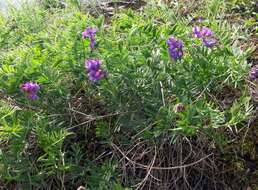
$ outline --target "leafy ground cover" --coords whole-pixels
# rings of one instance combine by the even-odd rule
[[[104,7],[84,8],[76,1],[71,1],[61,5],[57,2],[46,1],[42,6],[24,5],[22,9],[10,9],[8,16],[0,14],[0,105],[0,183],[2,189],[89,189],[93,190],[152,189],[256,189],[258,176],[257,105],[258,96],[257,87],[258,76],[256,40],[256,28],[255,2],[215,0],[209,1],[153,1],[133,3],[119,2],[107,3]]]

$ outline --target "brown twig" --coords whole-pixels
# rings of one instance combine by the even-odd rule
[[[159,167],[153,166],[152,169],[155,170],[172,170],[186,168],[197,164],[204,160],[214,154],[212,153],[194,162],[188,164],[176,166],[166,167]],[[131,163],[140,167],[143,169],[148,169],[149,167],[149,166],[142,164],[136,162],[127,157],[124,152],[120,149],[119,148],[118,146],[113,143],[111,143],[111,146],[123,155],[123,157]]]
[[[70,110],[77,113],[81,114],[89,118],[89,120],[81,123],[77,125],[73,126],[69,128],[66,129],[69,130],[70,130],[83,125],[99,120],[100,120],[114,116],[120,115],[124,115],[126,114],[136,112],[134,111],[120,112],[108,114],[102,116],[98,116],[94,117],[92,115],[88,115],[84,113],[77,111],[78,110],[68,109]]]

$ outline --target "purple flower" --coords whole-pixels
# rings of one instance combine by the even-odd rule
[[[210,47],[214,47],[212,46],[216,45],[217,41],[215,38],[203,38],[203,40],[202,41],[205,46]]]
[[[92,71],[92,70],[96,71],[100,69],[100,65],[102,64],[100,60],[98,60],[90,59],[86,61],[85,64],[86,67],[88,71]]]
[[[177,39],[173,37],[171,37],[167,40],[168,50],[171,58],[175,60],[175,61],[179,59],[183,56],[183,43],[182,41]]]
[[[213,31],[207,27],[203,27],[201,28],[198,26],[194,26],[192,30],[194,34],[195,37],[200,38],[210,37],[213,36]]]
[[[201,28],[198,26],[194,26],[192,30],[194,34],[195,37],[198,38],[202,39],[203,44],[208,47],[214,47],[212,46],[216,45],[217,41],[212,30],[210,28],[206,27],[205,26]]]
[[[255,66],[251,68],[249,75],[249,79],[252,81],[256,80],[258,77],[258,66]]]
[[[202,38],[203,37],[209,37],[213,36],[214,33],[213,32],[210,28],[204,26],[201,31]]]
[[[100,69],[96,71],[92,71],[88,73],[89,80],[94,81],[94,82],[99,80],[107,76],[107,73],[106,72],[101,70],[102,69]]]
[[[197,38],[201,38],[202,34],[201,36],[201,30],[199,26],[194,26],[192,30],[194,34],[195,37]]]
[[[32,100],[36,100],[38,98],[37,94],[40,88],[40,86],[36,83],[31,82],[27,82],[23,84],[20,87],[23,92],[26,93],[28,99]]]
[[[37,94],[31,93],[29,94],[27,94],[27,98],[31,100],[36,100],[38,98]]]
[[[85,31],[82,32],[82,35],[84,39],[87,38],[94,38],[96,34],[97,30],[96,28],[87,27],[85,30]]]
[[[100,60],[99,60],[90,59],[85,62],[85,66],[88,72],[88,74],[89,80],[93,81],[97,81],[107,76],[107,73],[100,68],[101,64],[102,64]]]
[[[96,43],[95,37],[97,30],[96,28],[87,27],[85,30],[85,31],[82,32],[82,35],[83,39],[89,38],[90,40],[90,48],[93,49]]]

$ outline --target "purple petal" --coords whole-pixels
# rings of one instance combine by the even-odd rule
[[[192,30],[194,34],[195,37],[197,38],[201,38],[201,31],[199,26],[194,26]]]
[[[105,77],[106,76],[106,72],[102,71],[103,70],[99,70],[97,71],[92,71],[88,73],[89,80],[93,81],[97,81]]]
[[[94,49],[94,47],[96,43],[96,41],[92,38],[91,37],[90,44],[90,48],[93,49]]]
[[[102,64],[100,60],[89,59],[89,61],[88,59],[85,63],[85,66],[89,73],[91,70],[99,70],[101,64]]]
[[[213,35],[213,31],[209,28],[207,27],[203,27],[201,31],[201,35],[204,37],[211,37]]]
[[[38,97],[36,94],[32,93],[30,94],[29,95],[28,93],[27,98],[31,100],[35,100],[39,98]]]
[[[203,40],[203,44],[208,47],[212,47],[216,45],[217,41],[216,39],[212,38],[204,38]]]

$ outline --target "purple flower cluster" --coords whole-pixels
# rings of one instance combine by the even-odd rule
[[[101,64],[102,64],[100,60],[94,59],[89,59],[85,61],[85,66],[87,70],[88,74],[89,81],[90,80],[95,82],[107,76],[107,73],[100,68]],[[97,31],[97,29],[95,28],[87,27],[82,33],[83,40],[84,39],[89,38],[90,40],[90,47],[92,51],[96,42],[95,38]]]
[[[82,35],[83,39],[89,38],[90,40],[90,48],[93,49],[95,44],[96,44],[95,36],[97,32],[97,29],[95,28],[88,27],[85,29],[86,30],[82,32]]]
[[[177,39],[173,37],[171,37],[167,40],[168,50],[171,58],[176,61],[176,60],[180,59],[183,55],[183,43],[182,41]]]
[[[256,80],[258,77],[258,66],[255,66],[251,68],[249,75],[249,79],[252,81]]]
[[[38,98],[37,94],[40,88],[40,86],[36,83],[31,82],[27,82],[23,84],[20,87],[23,92],[26,93],[28,99],[31,100],[36,100]]]
[[[88,74],[89,80],[94,81],[94,82],[99,80],[107,76],[107,73],[100,68],[100,67],[102,63],[100,60],[99,60],[90,59],[85,62],[85,66],[88,72]]]
[[[202,39],[203,44],[208,47],[214,47],[212,46],[216,45],[217,41],[212,30],[210,28],[206,27],[205,26],[201,28],[198,26],[194,26],[193,29],[192,28],[195,37],[198,38]]]

